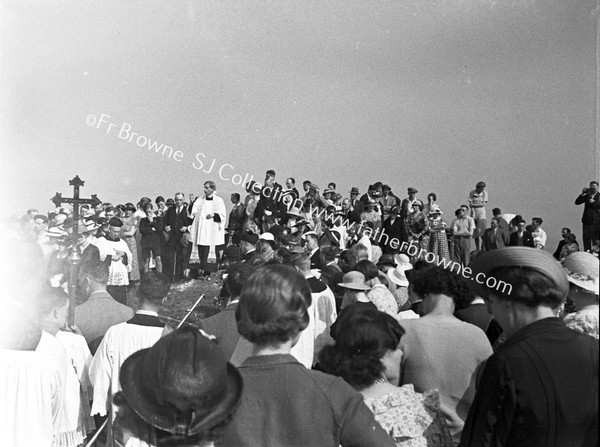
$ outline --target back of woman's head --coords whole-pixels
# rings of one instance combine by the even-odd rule
[[[395,319],[386,313],[362,306],[351,305],[342,311],[331,331],[332,337],[335,341],[335,345],[330,345],[323,348],[319,355],[320,365],[325,372],[341,377],[352,386],[359,389],[364,388],[370,385],[383,374],[385,368],[381,360],[388,351],[395,351],[398,347],[399,342],[405,331]]]
[[[308,283],[304,277],[292,267],[278,264],[271,264],[259,268],[248,280],[242,289],[239,303],[236,312],[239,334],[251,342],[260,345],[279,344],[292,339],[308,326],[309,318],[308,309],[311,304],[311,292]]]
[[[488,276],[495,278],[498,284],[503,284],[510,285],[510,287],[497,288],[494,295],[501,299],[508,301],[518,302],[528,307],[533,308],[543,305],[556,309],[563,303],[564,295],[554,280],[547,275],[527,267],[522,267],[510,266],[493,269]]]
[[[407,276],[414,292],[422,298],[429,294],[442,294],[451,297],[454,301],[457,309],[465,308],[472,302],[475,297],[474,293],[469,288],[465,279],[459,274],[454,272],[450,269],[446,269],[441,267],[433,266],[432,267],[419,269],[413,272],[407,272]]]
[[[357,271],[363,274],[366,280],[368,281],[377,277],[378,277],[379,271],[378,267],[374,263],[370,261],[365,259],[360,261],[356,263],[353,270]]]

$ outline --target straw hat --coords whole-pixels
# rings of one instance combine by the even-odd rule
[[[365,283],[365,279],[364,275],[360,272],[356,271],[350,271],[343,276],[343,282],[338,284],[338,286],[353,290],[365,291],[370,290],[370,287]]]
[[[600,263],[598,259],[590,253],[584,252],[574,252],[569,255],[561,262],[569,282],[585,290],[593,293],[599,296],[599,277]]]
[[[507,247],[483,253],[477,257],[473,263],[469,266],[472,271],[471,277],[474,278],[481,272],[488,278],[490,272],[497,268],[504,267],[526,267],[538,272],[552,279],[565,298],[568,294],[569,286],[566,274],[561,265],[550,253],[537,249],[529,247]],[[485,297],[495,289],[489,288],[484,284],[479,284],[478,281],[468,281],[468,284],[478,296]]]
[[[240,400],[243,386],[241,376],[237,369],[227,361],[213,337],[195,328],[186,328],[177,330],[162,338],[153,347],[138,351],[125,360],[120,372],[120,382],[127,402],[139,417],[153,426],[176,435],[194,435],[214,427],[229,417],[234,411]]]

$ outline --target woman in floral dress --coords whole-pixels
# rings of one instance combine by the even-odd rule
[[[397,387],[402,352],[399,348],[399,342],[404,332],[398,321],[389,315],[371,308],[353,305],[342,311],[330,331],[336,344],[324,347],[319,356],[319,364],[323,371],[341,377],[363,395],[366,404],[382,427],[394,440],[397,446],[410,447],[434,447],[451,446],[452,442],[446,423],[440,412],[438,391],[434,390],[423,393],[416,392],[411,384]]]

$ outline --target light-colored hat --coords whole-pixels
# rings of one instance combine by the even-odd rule
[[[302,217],[301,211],[300,208],[296,207],[292,207],[287,213],[289,215],[298,217]]]
[[[365,282],[365,276],[361,272],[355,271],[350,271],[343,276],[343,282],[338,284],[338,286],[353,290],[366,291],[371,289]]]
[[[593,293],[599,296],[599,280],[600,260],[590,253],[584,252],[574,252],[569,255],[561,262],[569,282],[585,290]]]
[[[428,213],[428,215],[438,214],[442,215],[443,213],[440,208],[439,205],[435,204],[433,205],[432,205]]]
[[[259,236],[259,240],[262,240],[275,241],[275,238],[273,234],[269,232],[265,232]]]
[[[318,234],[314,231],[309,231],[305,233],[302,236],[303,239],[305,239],[307,235],[312,235],[318,238]]]
[[[408,287],[409,283],[405,272],[412,269],[413,267],[408,257],[404,254],[400,254],[397,258],[398,262],[396,268],[388,270],[387,274],[389,279],[396,285],[404,287]]]
[[[68,216],[64,214],[57,214],[54,219],[56,225],[59,225],[64,223]]]

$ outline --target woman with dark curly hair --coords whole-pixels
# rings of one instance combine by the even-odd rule
[[[492,353],[492,349],[484,332],[478,327],[460,320],[453,315],[455,309],[468,305],[475,298],[465,280],[458,274],[440,267],[430,267],[418,270],[410,270],[406,272],[413,293],[419,296],[423,301],[420,319],[402,321],[406,334],[399,343],[404,353],[401,365],[400,385],[413,384],[417,392],[424,392],[433,389],[438,389],[440,393],[441,408],[455,443],[460,440],[460,434],[470,406],[475,394],[475,372]]]
[[[326,372],[343,378],[363,395],[366,404],[374,414],[376,419],[393,438],[398,446],[424,446],[435,447],[452,445],[451,438],[445,421],[441,415],[437,389],[422,394],[415,392],[413,385],[408,384],[398,388],[389,382],[398,380],[402,351],[398,346],[404,331],[397,321],[387,314],[374,309],[352,305],[342,312],[332,328],[332,335],[336,344],[324,347],[319,356],[321,368]]]
[[[309,307],[311,303],[311,289],[305,277],[290,266],[272,264],[263,266],[250,277],[242,290],[236,314],[240,336],[251,344],[252,354],[238,367],[245,384],[240,405],[233,419],[226,429],[219,446],[309,447],[368,446],[394,446],[394,442],[374,419],[373,415],[364,405],[362,396],[340,378],[307,369],[289,353],[299,338],[300,334],[309,324]]]

